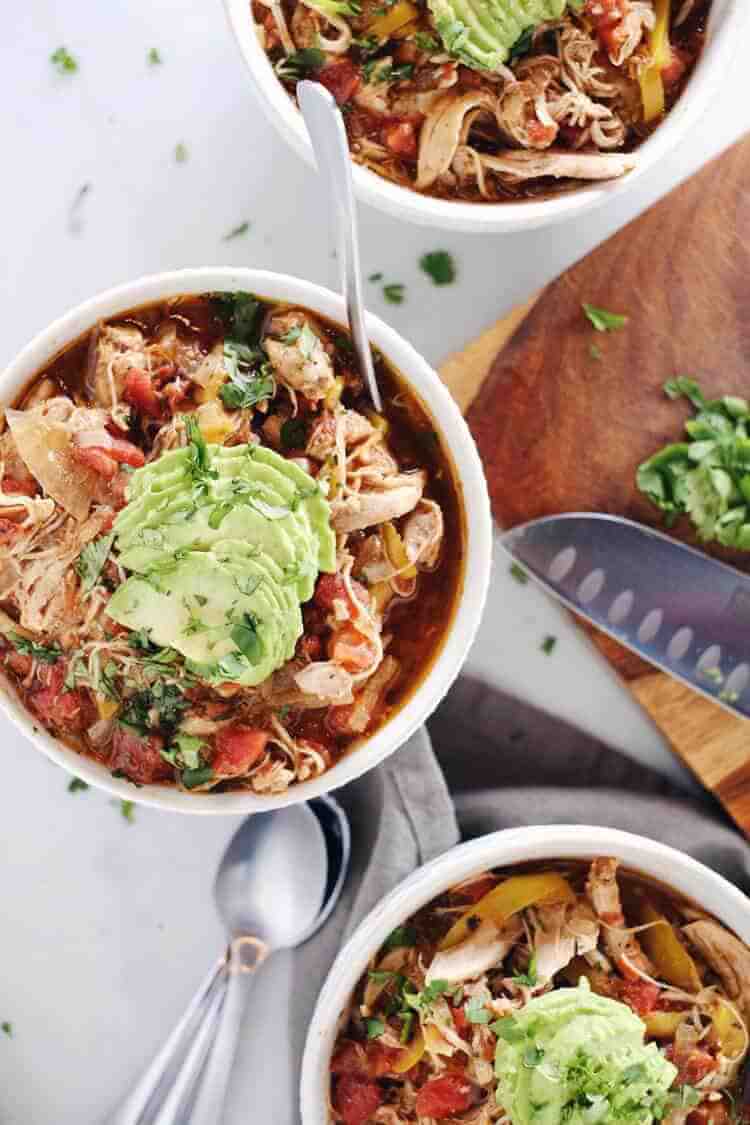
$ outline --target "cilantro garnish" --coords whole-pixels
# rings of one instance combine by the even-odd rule
[[[524,585],[529,581],[528,574],[521,565],[516,562],[512,562],[509,568],[509,572],[512,578],[516,580],[520,584]]]
[[[543,640],[540,647],[542,652],[547,655],[551,654],[554,650],[557,644],[557,638],[552,635],[547,635]]]
[[[227,232],[223,237],[223,241],[229,241],[243,236],[250,230],[250,222],[246,220],[241,223]]]
[[[591,304],[584,302],[582,306],[584,313],[596,331],[603,332],[610,332],[618,330],[624,327],[627,323],[628,317],[622,314],[614,313],[602,308],[597,307]]]
[[[17,633],[8,633],[7,638],[19,653],[30,656],[41,663],[54,664],[62,656],[61,649],[56,644],[44,645],[24,637]]]
[[[388,303],[395,304],[402,304],[405,299],[405,286],[400,283],[388,283],[383,288],[383,297]]]
[[[214,479],[218,478],[218,472],[212,468],[207,444],[196,419],[193,415],[185,415],[184,419],[188,440],[188,468],[194,482],[204,486],[209,478]]]
[[[372,1039],[377,1038],[382,1035],[385,1030],[385,1025],[383,1021],[375,1018],[371,1018],[366,1021],[367,1039]]]
[[[75,564],[75,569],[81,580],[81,593],[87,595],[97,584],[100,576],[108,557],[114,540],[114,534],[109,534],[92,541],[83,548]]]
[[[429,53],[434,51],[439,48],[438,40],[430,34],[417,31],[414,36],[414,41],[419,50]]]
[[[393,930],[384,943],[382,948],[385,953],[397,948],[408,947],[413,947],[416,943],[416,933],[413,928],[406,926],[400,926]]]
[[[250,409],[258,403],[273,396],[275,384],[270,365],[264,362],[257,369],[240,371],[236,351],[229,342],[225,342],[225,359],[231,355],[234,365],[230,372],[230,380],[220,388],[220,395],[225,405],[231,409]]]
[[[89,789],[89,784],[77,777],[72,777],[67,787],[69,793],[75,793],[81,791],[85,791]]]
[[[490,1026],[490,1030],[500,1039],[508,1043],[518,1043],[525,1039],[526,1035],[525,1031],[521,1028],[512,1015],[500,1019],[496,1021]]]
[[[512,46],[509,53],[508,61],[512,62],[529,52],[533,44],[534,27],[530,26],[524,30]]]
[[[54,51],[50,57],[50,61],[56,68],[60,74],[71,74],[78,71],[78,63],[65,46],[61,46]]]
[[[490,1011],[485,1007],[484,1002],[479,996],[472,996],[469,1000],[464,1010],[467,1019],[470,1023],[475,1024],[485,1025],[489,1024],[491,1017]]]
[[[701,540],[714,540],[727,547],[742,550],[750,550],[750,407],[745,399],[728,395],[708,402],[695,381],[683,377],[668,381],[663,390],[672,399],[684,397],[692,404],[695,414],[684,424],[688,440],[666,446],[638,467],[636,480],[639,488],[672,522],[683,513],[689,515]]]
[[[317,48],[303,48],[280,60],[275,67],[276,73],[280,78],[291,81],[295,81],[308,76],[321,68],[325,62],[325,55],[323,51]]]
[[[433,281],[438,286],[450,284],[456,280],[456,268],[452,257],[447,251],[439,250],[425,254],[421,257],[419,263],[421,268]]]
[[[257,632],[258,621],[254,616],[248,613],[244,613],[241,620],[232,627],[230,635],[232,640],[240,651],[252,664],[256,664],[263,656],[263,647]]]
[[[190,789],[203,785],[214,779],[213,771],[204,758],[202,753],[205,748],[205,742],[200,738],[181,733],[177,733],[173,738],[169,749],[161,751],[161,756],[168,762],[180,771],[180,780],[185,788]]]
[[[538,982],[537,977],[537,957],[535,951],[531,955],[526,973],[517,974],[512,977],[513,983],[517,985],[532,988],[536,986]]]

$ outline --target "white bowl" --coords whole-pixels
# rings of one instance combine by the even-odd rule
[[[742,940],[750,944],[750,900],[724,878],[684,854],[648,838],[612,829],[577,825],[552,825],[514,829],[493,833],[454,848],[416,871],[381,901],[362,922],[338,956],[320,994],[307,1037],[301,1076],[301,1105],[302,1125],[328,1125],[329,1063],[339,1024],[356,984],[372,958],[391,931],[436,896],[470,876],[496,866],[555,859],[590,859],[600,856],[616,857],[629,867],[650,876],[694,901],[732,929]]]
[[[482,467],[472,438],[456,404],[434,370],[400,335],[378,318],[367,313],[369,337],[424,402],[452,458],[465,515],[466,549],[463,582],[453,620],[441,649],[425,679],[393,717],[367,741],[318,778],[292,786],[284,795],[262,796],[247,792],[192,794],[154,784],[138,787],[112,776],[106,767],[73,751],[40,727],[12,693],[0,690],[0,706],[30,740],[52,760],[89,783],[121,797],[160,808],[189,813],[246,814],[302,802],[343,785],[377,765],[404,743],[424,722],[445,695],[459,671],[474,638],[481,617],[490,575],[492,540],[490,508]],[[342,298],[323,287],[284,275],[250,269],[200,268],[149,276],[105,292],[78,306],[44,330],[25,347],[0,377],[1,402],[9,404],[32,377],[62,349],[93,327],[97,322],[142,305],[185,293],[248,290],[266,298],[301,304],[337,322],[345,322],[345,307]]]
[[[705,49],[683,95],[661,125],[637,151],[637,167],[621,179],[579,187],[545,199],[497,203],[473,203],[438,199],[397,185],[359,165],[353,164],[354,187],[360,199],[396,217],[449,231],[508,232],[534,228],[559,222],[617,199],[683,138],[687,138],[698,118],[704,113],[728,66],[749,16],[747,0],[713,0]],[[229,19],[241,52],[251,72],[262,107],[283,138],[310,163],[314,164],[312,150],[301,115],[276,74],[257,38],[249,0],[224,0]]]

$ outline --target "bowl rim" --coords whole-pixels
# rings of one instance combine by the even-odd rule
[[[432,898],[454,884],[489,867],[528,861],[576,858],[586,860],[601,856],[612,856],[686,895],[733,930],[742,940],[750,944],[750,899],[726,879],[696,859],[651,838],[601,826],[577,824],[550,824],[501,830],[453,847],[416,870],[393,889],[367,914],[340,950],[321,989],[309,1026],[303,1057],[300,1084],[300,1106],[302,1125],[330,1125],[327,1111],[328,1067],[336,1030],[351,993],[369,961],[391,931]]]
[[[395,184],[366,168],[353,163],[353,182],[358,198],[396,218],[448,231],[475,232],[510,232],[529,230],[566,221],[618,199],[690,132],[711,101],[740,43],[742,28],[750,24],[750,9],[740,0],[714,0],[708,23],[706,44],[685,91],[655,132],[636,150],[636,167],[620,179],[584,185],[541,200],[494,203],[476,203],[438,199]],[[314,157],[301,115],[276,75],[256,35],[251,6],[249,19],[247,0],[224,0],[224,7],[240,52],[249,69],[257,98],[267,118],[287,142],[313,168]]]
[[[41,752],[75,776],[122,799],[157,808],[190,814],[245,815],[296,804],[331,791],[366,773],[407,742],[447,693],[468,653],[481,620],[490,579],[492,552],[492,527],[487,487],[479,456],[466,423],[450,393],[432,367],[400,334],[372,313],[365,314],[369,336],[423,402],[438,429],[454,465],[465,521],[466,535],[463,582],[448,630],[429,672],[394,716],[369,739],[318,778],[295,784],[284,794],[269,797],[248,792],[192,794],[156,785],[139,786],[111,776],[106,767],[70,749],[37,724],[9,687],[0,683],[0,709]],[[339,323],[346,323],[344,299],[321,285],[285,274],[242,267],[199,267],[148,275],[107,290],[79,304],[44,328],[22,349],[0,375],[0,397],[7,403],[48,361],[99,321],[145,304],[179,294],[247,289],[267,298],[303,305]]]

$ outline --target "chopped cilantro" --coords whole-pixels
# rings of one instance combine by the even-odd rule
[[[405,286],[400,283],[388,283],[383,288],[383,297],[388,303],[395,304],[402,304],[405,299]]]
[[[262,362],[258,369],[242,371],[237,367],[230,371],[230,381],[224,384],[220,389],[220,395],[225,405],[231,409],[250,409],[260,402],[269,399],[274,394],[275,384],[270,365]],[[227,354],[227,349],[231,347],[230,343],[225,341],[225,358]]]
[[[120,811],[123,818],[130,823],[133,823],[134,819],[134,801],[122,799],[120,802]]]
[[[78,63],[65,46],[61,46],[54,51],[50,57],[50,60],[60,74],[71,74],[78,71]]]
[[[535,28],[532,25],[524,30],[512,46],[507,60],[511,62],[528,53],[533,44],[533,39]]]
[[[439,48],[438,40],[433,36],[425,32],[417,31],[414,36],[414,41],[419,50],[429,53],[434,51]]]
[[[375,1039],[382,1035],[385,1030],[385,1024],[379,1019],[371,1018],[366,1021],[367,1039]]]
[[[303,449],[307,441],[307,426],[304,420],[300,418],[289,418],[283,422],[280,432],[282,446],[286,449]]]
[[[30,656],[41,663],[55,664],[62,654],[60,648],[56,644],[46,645],[38,643],[13,632],[7,634],[7,638],[19,653]]]
[[[257,664],[263,653],[263,647],[257,632],[257,621],[250,613],[244,613],[242,618],[232,629],[230,635],[232,640],[243,655],[253,664]]]
[[[250,223],[246,220],[228,231],[223,237],[223,241],[229,241],[244,236],[250,230]]]
[[[86,595],[96,586],[108,557],[114,540],[114,534],[109,534],[92,541],[83,548],[75,564],[75,570],[81,580],[81,594]]]
[[[89,789],[89,784],[77,777],[72,777],[67,788],[69,793],[75,793],[81,791],[85,791]]]
[[[537,957],[534,951],[530,958],[528,968],[526,973],[518,974],[512,977],[513,982],[517,985],[532,988],[536,986],[538,982],[537,977]]]
[[[189,444],[188,449],[188,467],[193,480],[196,484],[205,484],[208,478],[215,479],[219,476],[217,471],[211,467],[208,447],[195,416],[186,414],[184,421]]]
[[[628,321],[628,317],[624,315],[611,312],[588,303],[584,302],[582,305],[583,311],[596,331],[603,332],[610,332],[618,330],[624,327]]]
[[[421,268],[433,281],[437,286],[448,285],[456,280],[456,268],[452,257],[447,251],[438,250],[426,254],[421,257],[419,263]]]
[[[472,996],[469,1000],[464,1010],[467,1020],[473,1024],[485,1025],[489,1024],[491,1017],[490,1011],[486,1008],[482,999],[477,996]]]
[[[516,562],[512,562],[509,568],[509,572],[512,578],[514,578],[518,583],[523,585],[528,583],[529,579],[528,574],[522,566]]]
[[[308,76],[321,68],[325,62],[325,53],[318,48],[304,48],[289,55],[276,64],[275,69],[278,76],[284,80],[295,81]]]
[[[393,930],[386,940],[383,945],[383,951],[386,952],[397,948],[408,947],[413,947],[416,943],[416,933],[413,928],[406,926],[400,926]]]
[[[517,1043],[523,1041],[526,1037],[525,1032],[512,1015],[500,1019],[496,1021],[490,1026],[490,1030],[499,1038],[508,1043]]]
[[[214,293],[212,300],[217,313],[224,324],[227,337],[235,344],[258,345],[263,305],[253,294],[245,291],[228,292]]]
[[[178,163],[185,163],[188,159],[188,151],[187,147],[182,141],[176,144],[174,152],[175,161]]]
[[[214,773],[210,766],[205,766],[192,770],[188,769],[184,770],[181,775],[181,782],[186,789],[192,789],[206,784],[214,779]]]
[[[557,643],[557,638],[552,635],[547,635],[543,640],[541,646],[541,650],[544,654],[549,655],[554,651]]]

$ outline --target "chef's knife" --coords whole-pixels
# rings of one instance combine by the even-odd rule
[[[501,545],[540,585],[581,616],[631,650],[695,690],[744,718],[750,718],[750,577],[659,532],[623,518],[599,514],[575,513],[538,519],[501,534]]]

